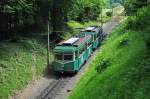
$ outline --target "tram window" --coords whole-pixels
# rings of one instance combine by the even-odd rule
[[[82,49],[80,49],[79,52],[79,54],[82,54]]]
[[[62,60],[63,59],[63,55],[61,54],[57,54],[59,53],[55,54],[55,58],[58,60]]]
[[[94,38],[95,41],[97,37],[97,36],[95,33]]]
[[[83,53],[85,49],[85,45],[82,49],[82,51]]]
[[[94,41],[94,33],[92,36],[92,41]]]
[[[73,60],[73,55],[71,54],[64,54],[64,60]]]
[[[93,32],[90,30],[85,30],[88,32]]]
[[[101,36],[100,35],[99,31],[97,34],[97,37]]]
[[[75,57],[78,58],[78,51],[75,52]]]
[[[82,54],[83,50],[84,52],[84,47],[83,47],[79,50],[79,54]]]
[[[87,48],[87,44],[86,44],[79,50],[79,54],[82,54]]]
[[[85,51],[87,49],[87,45],[85,45],[84,48]]]
[[[91,42],[92,41],[88,42],[88,46],[92,45],[91,44]]]

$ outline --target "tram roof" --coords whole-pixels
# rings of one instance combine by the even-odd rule
[[[91,30],[91,31],[95,29],[97,27],[92,27],[94,26],[85,28],[85,30]]]
[[[88,27],[83,30],[80,31],[82,32],[95,32],[99,30],[101,28],[98,26],[91,26],[89,27]]]
[[[77,42],[79,38],[71,38],[66,41],[62,43],[64,44],[72,44],[76,42],[76,40]]]
[[[81,38],[78,38],[74,40],[74,44],[72,41],[70,45],[70,42],[68,43],[66,43],[66,41],[68,42],[68,40],[64,41],[61,42],[57,45],[56,46],[54,49],[54,51],[59,52],[65,52],[70,51],[68,52],[73,52],[79,49],[87,43],[92,37],[89,35],[85,36]]]

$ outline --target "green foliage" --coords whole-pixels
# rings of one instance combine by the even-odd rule
[[[112,12],[108,11],[110,12],[106,12],[106,15],[110,17],[112,16]]]
[[[79,32],[80,34],[81,29],[82,29],[89,26],[96,26],[94,25],[100,26],[101,24],[101,20],[100,19],[96,21],[83,22],[85,23],[75,21],[71,21],[67,22],[67,27],[69,28],[69,32],[65,32],[61,37],[62,39],[66,39],[70,38],[70,37],[78,34]],[[106,17],[105,14],[102,19],[104,23],[110,20],[110,17]]]
[[[0,31],[1,32],[0,35],[1,36],[0,38],[2,38],[7,39],[4,37],[18,39],[17,36],[28,32],[39,31],[47,31],[47,23],[48,19],[50,19],[50,23],[52,28],[54,32],[52,32],[52,36],[57,37],[61,36],[62,35],[56,32],[57,31],[62,31],[66,29],[66,22],[70,21],[71,20],[76,20],[82,22],[86,22],[92,20],[96,21],[99,16],[99,15],[101,12],[102,4],[104,7],[104,1],[102,0],[6,0],[8,1],[2,0],[4,1],[0,1],[1,6],[0,7],[0,14],[1,12],[0,19],[1,21],[0,26],[1,30]]]
[[[1,12],[0,19],[1,20],[0,27],[0,39],[7,39],[4,37],[15,38],[19,35],[23,35],[21,34],[33,31],[32,32],[36,30],[40,31],[42,26],[43,31],[45,26],[46,25],[44,20],[46,20],[48,16],[48,7],[51,3],[50,4],[50,0],[31,0],[3,0],[1,1],[0,2],[1,6],[0,7],[0,14]]]
[[[123,0],[123,4],[125,8],[126,12],[126,14],[130,15],[134,15],[138,10],[140,8],[144,6],[147,6],[149,2],[147,1],[149,0]]]
[[[130,17],[122,23],[117,28],[113,30],[111,34],[109,34],[105,41],[104,41],[100,51],[92,61],[87,69],[85,73],[80,79],[73,91],[68,98],[69,99],[74,99],[75,96],[76,98],[77,99],[149,99],[150,83],[150,71],[149,73],[150,68],[149,61],[150,57],[149,50],[150,48],[148,42],[150,42],[149,36],[150,34],[149,26],[150,22],[146,20],[150,20],[150,16],[149,14],[150,6],[143,8],[137,12],[141,14],[131,17]],[[146,23],[141,27],[137,25],[139,24],[134,24],[134,22],[137,23]],[[101,73],[97,72],[97,67],[100,68],[100,72]],[[126,43],[122,45],[123,41],[127,41],[127,43]],[[105,69],[101,69],[104,65]],[[108,64],[105,63],[110,63]]]
[[[16,43],[4,42],[0,42],[0,81],[0,90],[1,88],[0,94],[0,98],[3,99],[7,99],[8,97],[8,96],[21,89],[32,81],[33,78],[37,78],[43,74],[43,71],[46,67],[46,52],[47,50],[44,44],[43,44],[39,41],[35,39],[32,39],[32,41],[30,37],[30,39],[22,40],[20,42]],[[50,56],[52,60],[53,59],[52,54]]]
[[[102,60],[101,60],[99,64],[98,65],[97,67],[96,65],[96,70],[99,74],[100,73],[110,65],[109,59],[104,59]]]
[[[53,37],[58,37],[59,39],[63,36],[66,35],[66,33],[66,32],[65,33],[64,35],[64,33],[56,32],[58,31],[66,31],[66,29],[67,26],[66,23],[72,20],[84,23],[85,22],[91,21],[89,20],[96,21],[98,17],[99,19],[99,14],[101,13],[102,5],[104,6],[104,4],[103,0],[58,0],[54,0],[52,3],[51,18],[51,22],[53,31],[51,35]]]
[[[82,0],[79,4],[81,5],[81,9],[79,14],[77,20],[82,22],[86,22],[90,20],[97,20],[97,17],[98,19],[100,12],[101,14],[101,11],[104,6],[105,5],[103,0]]]
[[[70,21],[66,24],[71,28],[83,28],[83,25],[82,24],[75,21]]]

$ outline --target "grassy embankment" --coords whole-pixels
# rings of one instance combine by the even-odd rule
[[[44,68],[46,68],[46,44],[42,43],[39,38],[37,38],[33,37],[35,38],[30,38],[22,40],[18,41],[20,42],[15,43],[7,41],[0,42],[0,99],[7,99],[9,95],[17,91],[18,90],[22,89],[22,88],[33,80],[37,79],[38,78],[43,74]],[[52,55],[50,55],[50,56],[52,60]]]
[[[149,99],[150,97],[149,93],[150,91],[150,27],[149,29],[150,23],[150,16],[149,9],[150,11],[150,6],[148,7],[143,8],[138,12],[137,16],[134,16],[128,17],[128,19],[123,22],[116,28],[110,34],[103,43],[103,44],[95,59],[93,59],[90,65],[82,76],[74,89],[68,98],[69,99]]]

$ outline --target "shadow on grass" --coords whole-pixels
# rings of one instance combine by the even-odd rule
[[[52,63],[51,62],[49,66],[45,66],[47,67],[43,70],[43,77],[49,79],[58,79],[59,77],[59,75],[55,72],[53,70],[51,67],[52,67]]]
[[[0,59],[3,60],[7,60],[11,58],[11,56],[16,56],[18,51],[19,51],[20,47],[21,46],[16,46],[16,44],[12,44],[8,42],[0,42]]]

